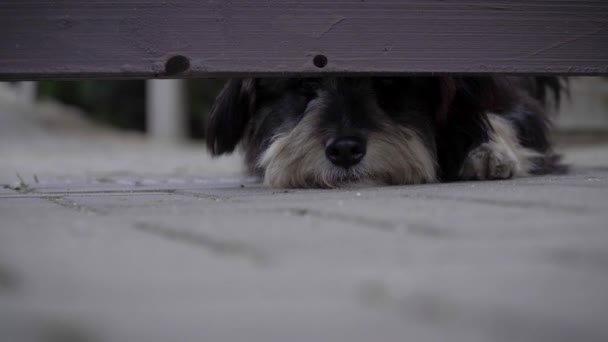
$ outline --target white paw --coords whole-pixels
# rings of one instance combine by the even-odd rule
[[[506,143],[496,142],[487,142],[477,147],[471,151],[465,160],[461,172],[461,178],[464,180],[485,180],[506,179],[511,178],[519,172],[520,168],[519,162],[516,155]]]

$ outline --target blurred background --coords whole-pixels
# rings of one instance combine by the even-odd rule
[[[83,177],[89,179],[111,181],[119,175],[170,176],[182,177],[235,176],[240,174],[241,168],[238,156],[212,159],[206,154],[204,146],[204,132],[205,118],[224,81],[219,79],[193,80],[151,80],[91,81],[56,81],[0,83],[0,174],[3,180],[19,181],[17,176],[31,178],[41,176],[58,178]],[[608,139],[608,77],[575,77],[569,79],[571,95],[562,99],[558,117],[556,136],[561,148],[571,151],[584,147],[579,153],[568,153],[569,162],[576,162],[579,157],[587,166],[594,161],[594,154],[605,153],[606,149],[600,149]]]
[[[166,182],[179,178],[240,176],[242,167],[238,156],[211,159],[206,153],[204,143],[204,121],[215,97],[223,85],[224,80],[158,80],[9,82],[0,83],[0,182],[14,184],[36,180],[40,182],[151,182],[155,180]]]
[[[97,122],[123,130],[129,130],[152,134],[169,139],[203,139],[204,118],[223,84],[222,80],[207,79],[203,80],[160,80],[152,81],[134,80],[112,81],[48,81],[25,84],[31,90],[25,90],[33,100],[54,101],[79,108],[85,116]],[[155,114],[154,108],[165,110],[157,114],[163,117],[149,116]]]

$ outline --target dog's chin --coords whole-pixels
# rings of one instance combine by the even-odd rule
[[[317,169],[308,168],[307,172],[301,172],[300,168],[291,173],[289,168],[281,169],[267,169],[264,179],[264,183],[272,187],[281,188],[353,188],[379,186],[420,183],[426,180],[412,181],[404,179],[401,175],[407,172],[404,170],[393,170],[394,172],[375,173],[364,166],[358,166],[347,169],[334,166],[329,163],[321,162],[324,166]]]
[[[378,177],[371,176],[363,167],[356,167],[347,169],[331,166],[323,170],[319,170],[315,173],[307,176],[303,178],[303,182],[298,182],[295,180],[291,184],[295,185],[295,187],[308,188],[344,188],[363,187],[374,186],[389,185],[390,183]]]

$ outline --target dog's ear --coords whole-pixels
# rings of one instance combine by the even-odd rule
[[[255,79],[231,79],[225,85],[217,97],[207,120],[206,135],[207,146],[211,154],[215,156],[232,152],[240,141],[243,136],[246,127],[255,108]]]

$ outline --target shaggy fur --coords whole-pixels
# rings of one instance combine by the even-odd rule
[[[500,179],[554,171],[560,168],[549,139],[550,116],[546,108],[547,88],[558,98],[562,88],[559,79],[544,77],[409,77],[238,79],[229,80],[219,95],[209,117],[207,128],[207,145],[213,156],[231,152],[240,144],[244,151],[249,172],[263,178],[265,183],[274,187],[334,187],[360,185],[410,184],[442,181]],[[366,146],[364,156],[355,165],[344,167],[333,163],[325,152],[331,142],[344,137],[351,137]]]

